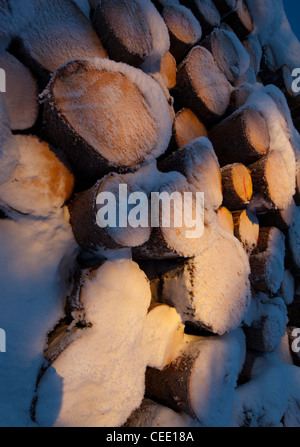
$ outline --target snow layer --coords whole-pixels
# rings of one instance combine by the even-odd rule
[[[0,7],[0,53],[4,51],[9,46],[11,39],[27,26],[31,20],[34,12],[32,5],[31,0],[25,2],[22,0],[7,0],[1,2]]]
[[[147,347],[142,343],[144,324],[151,298],[150,286],[144,274],[134,262],[124,259],[105,262],[90,280],[85,282],[81,295],[81,299],[85,310],[86,320],[93,325],[84,335],[66,348],[54,362],[43,377],[38,390],[37,420],[40,425],[71,426],[119,426],[126,422],[132,411],[141,404],[144,394],[145,371],[147,363]]]
[[[64,209],[47,219],[40,219],[14,215],[15,220],[0,220],[0,243],[1,247],[0,260],[0,286],[1,290],[0,303],[1,327],[6,331],[7,352],[0,355],[0,423],[2,427],[31,425],[30,416],[30,406],[34,393],[38,372],[43,363],[43,351],[46,345],[47,334],[64,314],[65,299],[67,292],[66,279],[73,264],[76,248],[71,229],[68,223],[68,211]]]

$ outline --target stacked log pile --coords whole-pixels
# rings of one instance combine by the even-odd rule
[[[86,18],[74,0],[33,1],[35,12],[31,26],[20,29],[0,58],[0,65],[16,78],[0,98],[1,116],[6,118],[0,125],[0,192],[1,218],[17,219],[21,215],[37,216],[41,221],[62,207],[70,214],[70,223],[78,248],[77,260],[71,265],[73,290],[65,302],[65,314],[49,334],[31,408],[31,417],[37,424],[72,425],[157,426],[162,417],[166,424],[199,425],[247,425],[249,421],[235,403],[245,383],[259,387],[253,378],[258,359],[279,353],[283,339],[287,338],[290,363],[300,367],[299,355],[293,351],[296,328],[300,327],[300,298],[296,293],[300,276],[300,167],[299,122],[299,97],[291,91],[291,75],[289,66],[276,67],[271,48],[262,48],[246,1],[220,0],[112,0],[90,1],[90,18]],[[197,200],[191,199],[191,215],[179,225],[174,225],[178,210],[170,203],[171,224],[166,226],[161,215],[152,228],[149,220],[156,193],[184,195],[203,191],[204,216],[197,213]],[[107,217],[98,200],[99,193],[117,197],[116,205],[121,206],[120,188],[126,184],[125,201],[133,191],[148,199],[147,205],[140,208],[139,226],[129,226],[132,208],[125,209],[125,225],[120,222],[121,207],[114,228],[99,227],[99,216]],[[114,318],[112,302],[109,309],[102,304],[111,285],[120,293],[124,292],[136,326],[132,334],[125,304],[117,300]],[[61,407],[54,416],[47,415],[48,401],[56,406],[53,370],[63,379],[65,386],[61,391]],[[110,331],[119,343],[114,349],[115,357],[97,337],[108,340]],[[108,380],[104,365],[109,361],[118,364],[113,380]],[[198,223],[204,229],[194,237],[186,236]],[[125,267],[113,259],[124,256],[132,268]],[[95,349],[95,358],[85,353],[90,343]],[[72,384],[73,380],[86,391],[77,394]],[[115,276],[109,274],[107,265],[115,262]],[[132,298],[126,271],[132,272]],[[111,394],[114,409],[103,400]],[[142,284],[140,300],[134,281]],[[126,373],[133,375],[126,392]],[[279,416],[278,424],[285,419],[286,409]],[[141,214],[146,208],[147,216],[141,225]],[[256,425],[268,425],[257,417]],[[20,81],[23,89],[14,89]],[[53,19],[57,28],[50,28]]]

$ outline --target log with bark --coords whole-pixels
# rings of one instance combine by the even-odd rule
[[[203,136],[192,141],[182,148],[178,150],[168,157],[158,162],[158,169],[163,172],[177,171],[184,175],[187,178],[188,182],[192,184],[198,192],[204,192],[205,196],[215,210],[218,210],[221,205],[223,200],[221,178],[221,173],[218,161],[213,148],[208,139]]]
[[[168,155],[176,150],[185,146],[192,141],[200,137],[208,137],[207,131],[204,125],[189,108],[184,108],[176,113],[173,124],[173,129],[172,136],[167,152],[162,156]]]
[[[250,277],[252,285],[255,290],[273,294],[278,292],[283,280],[284,274],[285,242],[285,236],[277,228],[273,227],[264,228],[260,226],[259,238],[257,248],[250,258],[251,273]]]
[[[280,295],[284,300],[287,306],[291,305],[294,300],[295,292],[295,279],[291,272],[290,271],[286,269],[284,273],[284,276],[282,284],[280,290]]]
[[[181,3],[192,10],[193,13],[201,25],[203,33],[203,36],[210,34],[214,29],[219,27],[220,23],[220,15],[212,0],[182,0]]]
[[[229,12],[227,14],[223,19],[233,30],[240,40],[243,40],[251,34],[254,29],[254,25],[252,17],[246,2],[246,0],[240,0],[235,4],[233,9]],[[221,6],[229,2],[225,1],[221,0]],[[220,1],[216,0],[214,1]]]
[[[242,163],[247,165],[259,159],[269,151],[270,145],[270,137],[266,121],[260,112],[250,107],[242,107],[224,120],[215,126],[209,131],[209,135],[219,160],[221,167],[233,163]]]
[[[249,55],[250,59],[250,65],[257,75],[260,69],[262,56],[262,48],[258,37],[257,36],[253,36],[251,35],[246,39],[242,42],[245,48]]]
[[[224,405],[232,405],[233,391],[236,385],[237,378],[243,364],[245,356],[245,340],[241,330],[239,330],[221,337],[201,337],[186,335],[184,345],[177,359],[160,371],[149,367],[146,373],[146,396],[177,411],[184,412],[205,425],[206,421],[210,420],[212,413],[218,412],[220,418],[226,419],[230,416],[226,412]],[[216,362],[219,366],[211,376],[209,365]],[[200,385],[205,379],[205,387]]]
[[[178,4],[172,4],[165,6],[162,12],[162,16],[168,28],[170,39],[170,51],[176,60],[177,62],[181,61],[190,48],[200,41],[202,34],[202,30],[200,25],[193,14],[190,9]]]
[[[64,150],[72,162],[75,172],[91,186],[95,181],[107,173],[113,171],[121,172],[135,170],[141,164],[162,154],[168,146],[171,135],[171,118],[166,98],[158,83],[149,76],[141,71],[129,66],[104,59],[89,60],[69,62],[57,71],[44,95],[44,132],[48,141]]]
[[[135,66],[139,66],[147,60],[155,61],[164,56],[169,49],[169,40],[167,28],[163,20],[154,6],[149,0],[102,0],[98,5],[93,16],[93,25],[98,35],[106,49],[110,58],[118,62],[123,62]]]
[[[293,194],[291,191],[289,175],[284,159],[280,152],[272,151],[253,164],[249,166],[253,183],[253,199],[252,204],[259,214],[275,209],[283,210],[288,208],[291,204],[293,200]]]
[[[223,30],[216,29],[200,43],[211,52],[221,71],[226,77],[228,81],[234,85],[238,83],[240,78],[246,73],[250,66],[250,58],[248,53],[234,33]]]
[[[106,58],[107,54],[91,24],[74,2],[70,0],[53,0],[51,3],[47,0],[33,0],[35,12],[33,22],[28,26],[24,27],[14,41],[11,50],[23,63],[31,69],[38,79],[41,91],[46,86],[50,79],[51,73],[55,72],[56,68],[70,60],[78,58]],[[55,21],[55,27],[52,26]]]
[[[257,246],[259,238],[259,222],[257,216],[249,209],[245,210],[233,212],[234,232],[235,236],[239,239],[247,253],[251,254]]]
[[[251,176],[249,169],[245,165],[238,163],[226,166],[221,169],[222,180],[223,196],[223,203],[228,209],[233,211],[242,209],[248,205],[252,197],[253,192],[253,188]]]
[[[293,199],[290,205],[286,208],[282,210],[278,209],[272,209],[265,213],[259,215],[259,222],[262,227],[266,227],[275,226],[280,230],[284,232],[288,230],[292,225],[294,221],[297,212],[297,208],[295,203]]]
[[[219,69],[210,52],[201,46],[196,46],[189,52],[187,56],[178,68],[177,77],[177,85],[174,90],[175,102],[178,108],[188,107],[206,124],[210,124],[220,119],[226,111],[229,104],[232,88],[225,76]]]
[[[215,242],[208,247],[203,253],[189,260],[185,260],[181,265],[177,266],[162,276],[161,291],[161,299],[166,303],[174,306],[181,316],[183,321],[191,323],[194,327],[207,330],[217,334],[223,334],[238,327],[245,315],[250,301],[249,272],[249,263],[248,258],[239,241],[227,232],[219,228],[218,236]]]

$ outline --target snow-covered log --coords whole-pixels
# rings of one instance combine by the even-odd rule
[[[15,135],[14,140],[20,155],[20,159],[10,177],[5,183],[0,186],[0,204],[6,210],[16,211],[23,214],[31,214],[37,216],[47,216],[63,207],[72,194],[75,182],[74,176],[62,156],[58,151],[54,152],[46,142],[40,141],[37,137],[24,135]]]
[[[273,227],[264,228],[260,226],[258,245],[255,253],[250,258],[251,273],[250,277],[252,285],[258,291],[274,293],[278,292],[283,280],[284,274],[285,244],[285,236],[277,228]]]
[[[259,215],[259,222],[262,227],[268,227],[273,226],[277,227],[280,231],[287,231],[292,225],[296,216],[297,210],[294,200],[293,200],[290,205],[286,208],[282,210],[278,209],[272,209],[264,213]]]
[[[202,26],[203,36],[210,34],[214,28],[218,28],[220,24],[220,15],[212,0],[183,0],[180,2],[186,6],[186,7],[191,9],[193,13]]]
[[[262,48],[258,38],[257,35],[251,35],[246,39],[242,42],[245,48],[249,55],[250,59],[250,65],[254,71],[255,75],[259,72],[261,63],[262,55]]]
[[[270,145],[270,137],[266,121],[260,112],[250,107],[242,107],[210,130],[209,135],[219,160],[221,166],[239,162],[246,165],[259,159],[269,151]]]
[[[4,183],[9,180],[14,171],[14,170],[18,163],[20,156],[15,138],[13,136],[11,131],[10,124],[9,114],[2,93],[0,93],[0,132],[1,136],[0,143],[0,185]]]
[[[37,77],[42,88],[48,83],[51,74],[61,65],[71,59],[79,58],[106,58],[106,53],[91,24],[81,11],[74,1],[68,0],[54,0],[50,2],[47,0],[30,0],[34,8],[34,14],[29,25],[24,28],[17,34],[18,38],[15,42],[12,50],[25,65],[30,67]]]
[[[161,88],[156,81],[141,71],[129,66],[104,59],[94,59],[92,60],[72,61],[61,67],[56,73],[44,94],[45,107],[44,112],[45,133],[49,141],[64,150],[71,160],[76,172],[82,175],[91,185],[102,176],[111,171],[119,171],[134,170],[140,165],[162,154],[166,149],[170,141],[172,123],[167,100]],[[74,94],[76,99],[74,103]]]
[[[131,193],[142,192],[137,183],[136,175],[131,173],[122,175],[113,173],[108,175],[102,179],[97,181],[93,187],[76,195],[69,206],[70,212],[70,220],[75,237],[78,244],[87,251],[96,251],[101,248],[116,249],[138,246],[144,244],[150,238],[150,231],[148,207],[148,202],[146,205],[146,209],[142,209],[142,213],[147,213],[144,225],[135,228],[128,223],[129,214],[132,207],[127,206],[128,197]],[[126,192],[121,192],[120,187],[124,187],[125,184]],[[102,194],[103,198],[99,201],[98,196]],[[126,210],[122,203],[126,202]],[[125,216],[119,216],[124,211]],[[120,219],[126,219],[125,223]]]
[[[179,4],[172,4],[165,6],[162,12],[162,16],[167,26],[170,37],[170,51],[176,60],[177,61],[181,61],[184,56],[190,48],[200,41],[202,34],[201,26],[189,9]]]
[[[224,166],[221,170],[222,179],[223,197],[223,203],[230,211],[239,210],[245,207],[250,201],[252,197],[253,192],[253,188],[251,176],[249,169],[241,163],[235,163],[235,164]]]
[[[251,254],[257,246],[259,238],[259,222],[257,216],[251,210],[245,210],[233,212],[234,232],[235,235],[240,241],[248,254]]]
[[[287,306],[289,306],[294,301],[295,289],[295,279],[291,272],[290,271],[286,269],[284,273],[284,277],[280,290],[280,295],[284,300]]]
[[[9,115],[11,128],[13,130],[23,130],[31,128],[35,124],[38,114],[39,105],[38,102],[38,87],[35,79],[28,68],[26,67],[13,56],[7,52],[0,55],[0,67],[5,70],[6,78],[6,90],[3,94],[3,98],[6,104]]]
[[[152,220],[152,229],[149,241],[142,245],[133,249],[133,254],[136,259],[169,259],[182,257],[187,258],[193,257],[206,250],[215,240],[217,236],[217,217],[209,201],[201,200],[203,199],[196,194],[203,191],[197,191],[194,185],[190,184],[184,176],[178,172],[171,172],[163,175],[161,184],[158,189],[158,194],[151,195],[151,201],[150,201]]]
[[[287,208],[291,205],[293,199],[293,195],[291,192],[291,184],[286,165],[283,157],[280,152],[272,151],[253,164],[249,166],[253,183],[253,206],[260,213],[265,212],[271,209],[276,209],[283,210]]]
[[[234,234],[234,225],[232,213],[225,207],[223,206],[217,211],[219,225],[226,231],[227,231],[232,234]]]
[[[232,406],[235,386],[245,358],[245,340],[241,329],[221,337],[203,337],[186,335],[184,345],[178,357],[161,371],[151,368],[146,371],[146,396],[177,411],[184,412],[200,422],[205,426],[213,426],[226,424],[230,418],[229,410]],[[217,365],[212,375],[210,364]]]
[[[176,113],[173,125],[173,131],[171,140],[166,154],[172,153],[176,150],[185,146],[193,140],[200,137],[208,137],[207,131],[204,125],[189,108],[184,108]]]
[[[227,24],[232,28],[235,33],[239,38],[241,40],[245,39],[249,34],[251,34],[254,29],[254,25],[252,17],[247,4],[246,0],[240,0],[235,3],[234,8],[224,18]],[[221,0],[223,4],[227,2],[222,0]]]
[[[229,82],[235,85],[250,67],[250,57],[240,41],[234,33],[223,30],[216,29],[200,43],[211,52],[221,71],[226,77]]]
[[[162,276],[161,292],[162,300],[168,304],[173,305],[180,314],[184,322],[189,322],[199,328],[203,328],[217,334],[223,334],[238,327],[245,315],[250,301],[249,272],[249,265],[248,258],[239,241],[228,233],[220,229],[218,237],[203,253],[192,259],[188,260]]]
[[[170,42],[166,25],[158,12],[150,0],[100,0],[93,16],[93,25],[96,31],[108,52],[109,57],[118,62],[122,62],[139,67],[143,62],[148,61],[155,62],[163,57],[169,49]]]
[[[300,208],[297,207],[294,218],[293,222],[288,231],[287,242],[287,250],[286,263],[287,265],[295,276],[300,276]]]
[[[213,148],[209,140],[203,136],[192,141],[182,148],[178,150],[168,157],[158,162],[158,169],[163,172],[178,171],[186,177],[189,183],[193,185],[198,192],[204,192],[205,196],[216,211],[222,204],[223,197],[222,192],[221,173],[219,164]]]
[[[160,64],[160,70],[159,72],[163,79],[168,89],[172,89],[176,86],[176,82],[177,68],[176,61],[170,52],[167,52],[162,58]]]
[[[195,421],[185,413],[180,413],[176,412],[170,408],[159,404],[155,402],[150,399],[144,399],[140,407],[134,411],[123,426],[127,428],[137,428],[141,427],[145,428],[168,427],[185,427],[187,428],[195,425],[196,421]]]
[[[177,106],[181,108],[188,107],[206,124],[214,122],[222,117],[226,111],[229,104],[232,87],[224,75],[219,69],[210,52],[201,46],[196,46],[189,52],[187,56],[178,68],[177,79],[177,85],[174,94]]]

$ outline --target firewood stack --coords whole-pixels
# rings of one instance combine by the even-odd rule
[[[35,11],[30,26],[22,27],[11,40],[6,52],[0,55],[0,65],[16,78],[0,98],[1,114],[7,118],[0,123],[1,139],[0,198],[2,218],[18,220],[20,216],[35,216],[41,223],[63,207],[78,247],[75,258],[70,263],[72,290],[66,301],[65,313],[47,337],[44,356],[31,405],[31,418],[39,425],[158,426],[161,420],[183,426],[268,425],[268,417],[249,420],[255,412],[250,403],[247,412],[238,403],[246,385],[259,392],[257,361],[278,356],[280,364],[300,365],[299,356],[292,351],[293,329],[300,326],[300,298],[295,292],[300,284],[300,137],[294,125],[299,129],[299,99],[290,88],[291,70],[287,65],[278,67],[271,48],[262,47],[255,30],[255,22],[245,0],[109,0],[78,2],[71,0],[32,0]],[[127,194],[138,192],[146,194],[150,207],[154,200],[151,193],[204,193],[204,217],[196,215],[203,225],[203,233],[187,239],[188,225],[165,227],[160,217],[157,226],[100,228],[96,220],[100,207],[96,197],[102,192],[117,196],[121,185],[127,185]],[[110,299],[110,289],[118,289],[119,299],[106,306],[102,303]],[[104,366],[109,362],[117,365],[110,378]],[[285,360],[279,355],[284,339],[288,339]],[[53,375],[54,371],[64,381],[59,391]],[[278,416],[278,423],[289,420],[284,409]],[[109,352],[110,335],[118,341]],[[53,404],[57,410],[49,415],[46,409]],[[195,217],[197,203],[191,200],[192,210]],[[88,18],[79,6],[86,3]],[[170,206],[171,217],[175,218],[176,210]],[[24,88],[14,89],[17,81]]]

